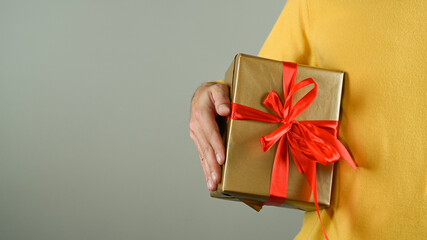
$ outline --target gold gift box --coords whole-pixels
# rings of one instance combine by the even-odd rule
[[[279,127],[281,123],[270,123],[255,121],[248,121],[228,119],[223,136],[226,148],[226,160],[222,168],[222,177],[216,191],[210,193],[212,197],[231,200],[239,200],[259,211],[262,205],[269,197],[272,169],[277,143],[267,152],[261,151],[260,137],[269,134]],[[261,111],[274,114],[262,103],[269,92],[273,90],[284,100],[282,82],[283,62],[242,54],[238,54],[227,71],[224,80],[230,89],[230,95],[232,102],[251,107]],[[312,78],[316,81],[318,88],[317,96],[311,105],[294,120],[339,120],[339,114],[344,73],[306,66],[298,65],[296,83],[307,78]],[[308,211],[315,210],[314,198],[309,184],[305,176],[299,173],[291,155],[290,155],[288,187],[286,201],[280,207],[295,208]],[[325,165],[317,164],[317,187],[319,208],[324,208],[330,206],[334,164]],[[294,94],[294,103],[301,99],[313,87],[305,87]]]

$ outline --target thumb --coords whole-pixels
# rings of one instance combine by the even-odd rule
[[[211,94],[213,102],[214,103],[217,114],[223,116],[228,116],[230,113],[230,107],[229,90],[228,86],[224,84],[216,84],[211,86]]]

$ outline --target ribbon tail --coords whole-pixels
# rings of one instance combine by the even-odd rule
[[[352,158],[350,154],[342,143],[337,139],[335,139],[336,143],[335,145],[337,150],[343,159],[355,170],[357,170],[357,167]]]
[[[308,163],[310,164],[305,164],[304,168],[304,172],[310,185],[312,189],[313,195],[314,200],[316,209],[320,223],[323,233],[324,237],[328,240],[330,240],[329,239],[324,228],[321,217],[319,207],[317,195],[317,189],[316,170],[316,163]]]
[[[288,179],[289,169],[289,145],[285,138],[280,138],[277,148],[273,166],[270,187],[270,194],[268,200],[263,204],[265,205],[281,206],[285,202],[287,194]]]

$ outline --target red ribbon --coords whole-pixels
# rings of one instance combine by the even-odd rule
[[[260,139],[263,152],[267,151],[278,141],[278,146],[276,152],[272,172],[269,199],[262,204],[278,206],[285,202],[287,193],[289,164],[289,148],[299,172],[305,175],[309,183],[313,193],[316,208],[321,224],[324,236],[328,239],[321,220],[319,209],[317,196],[316,165],[318,163],[325,165],[338,161],[342,158],[346,161],[356,170],[356,166],[347,150],[337,138],[338,126],[338,121],[299,121],[293,120],[313,102],[317,94],[317,83],[311,78],[306,79],[295,84],[297,69],[297,64],[287,62],[283,62],[283,91],[286,98],[283,105],[276,92],[271,91],[263,103],[277,114],[277,116],[235,103],[231,105],[232,109],[230,118],[236,120],[251,120],[275,123],[282,123],[282,125],[274,131]],[[293,106],[293,97],[295,92],[311,84],[315,87],[311,90]]]

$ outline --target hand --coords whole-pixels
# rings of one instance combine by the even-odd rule
[[[225,149],[216,120],[217,115],[228,116],[230,112],[229,88],[225,84],[211,83],[208,82],[199,87],[196,91],[191,104],[190,129],[190,136],[194,142],[198,150],[199,156],[204,173],[207,186],[210,191],[215,191],[220,180],[221,176],[221,170],[220,166],[225,162]]]

